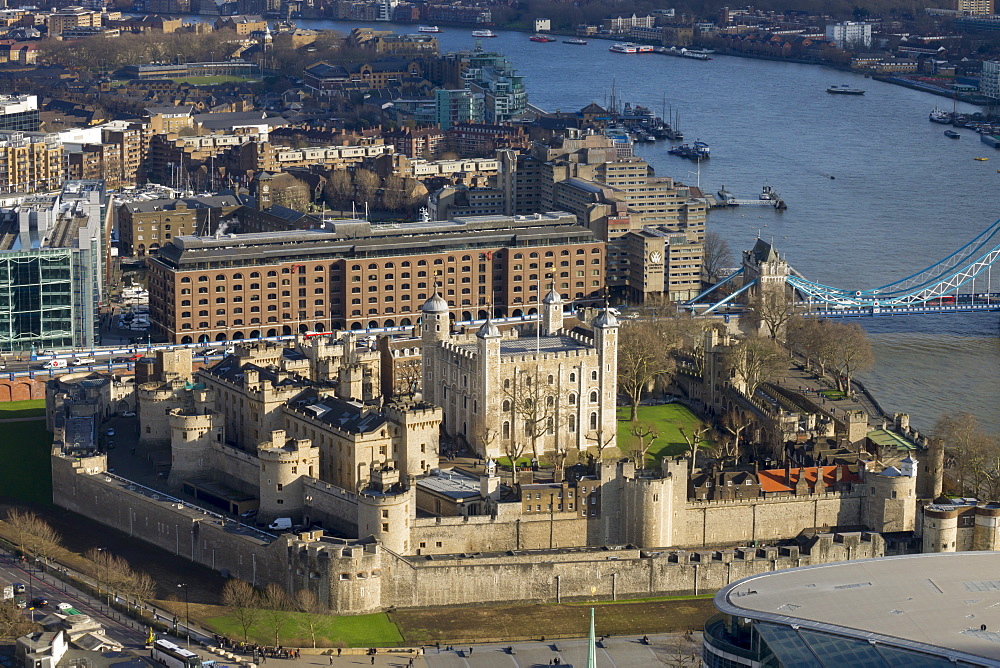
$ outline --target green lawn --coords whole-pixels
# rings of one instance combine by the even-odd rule
[[[0,461],[5,462],[0,468],[0,495],[16,500],[45,504],[51,504],[52,492],[50,461],[50,450],[53,436],[51,432],[46,431],[44,419],[31,421],[2,424],[4,436],[0,441]]]
[[[387,647],[401,644],[403,639],[398,629],[385,613],[354,616],[327,616],[317,634],[317,646],[335,647],[341,644],[351,647]],[[280,633],[280,645],[295,647],[311,647],[312,643],[308,630],[303,628],[301,613],[288,612]],[[211,630],[237,640],[243,638],[242,627],[230,616],[206,618],[202,620]],[[274,643],[273,631],[266,628],[265,622],[262,618],[251,631],[249,637],[251,642],[269,645]]]
[[[680,432],[680,428],[684,428],[689,434],[702,425],[702,421],[684,405],[675,403],[655,406],[640,406],[638,410],[638,423],[651,425],[658,436],[647,454],[647,462],[654,463],[666,456],[675,456],[685,453],[686,443]],[[628,451],[628,442],[634,438],[630,432],[632,424],[629,420],[630,407],[618,408],[618,446],[623,453]]]
[[[844,393],[838,390],[831,390],[824,390],[820,392],[825,397],[830,400],[840,400],[845,398],[846,396]]]
[[[32,400],[8,402],[0,402],[0,420],[17,418],[44,417],[45,413],[45,399]]]

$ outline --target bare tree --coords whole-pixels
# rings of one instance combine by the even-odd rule
[[[951,476],[959,494],[994,499],[1000,491],[1000,440],[996,435],[990,436],[980,426],[976,417],[972,413],[961,412],[942,416],[936,422],[933,432],[933,438],[939,439],[944,446],[951,471]]]
[[[272,193],[272,200],[274,204],[298,211],[307,211],[311,198],[310,189],[306,183],[298,179],[294,179],[293,182],[286,185],[276,184]]]
[[[688,454],[690,463],[690,475],[693,477],[695,471],[698,449],[702,447],[702,441],[711,428],[706,425],[696,428],[690,435],[682,426],[679,430],[687,445],[686,450]]]
[[[526,444],[515,436],[512,432],[511,437],[501,444],[501,449],[510,461],[511,469],[511,485],[513,489],[518,490],[519,488],[517,480],[517,460],[522,457],[526,449]]]
[[[282,627],[288,618],[288,613],[292,606],[288,596],[284,589],[272,582],[268,584],[261,599],[262,609],[260,613],[262,621],[273,634],[275,647],[280,645],[280,634]]]
[[[498,436],[497,430],[487,427],[479,435],[479,440],[482,447],[482,452],[484,457],[489,457],[489,449],[491,445],[496,439]]]
[[[648,424],[634,423],[629,430],[631,437],[627,446],[627,454],[634,462],[636,469],[640,469],[645,467],[645,460],[648,452],[658,436],[657,432]]]
[[[613,445],[617,443],[617,431],[612,431],[606,439],[604,429],[600,428],[592,435],[588,435],[587,440],[594,442],[598,452],[596,460],[600,464],[603,460],[604,456],[603,454],[605,450]]]
[[[357,201],[370,205],[374,205],[375,196],[380,185],[380,178],[373,172],[366,169],[358,169],[354,174],[354,183]]]
[[[314,650],[317,645],[317,634],[327,620],[326,610],[314,592],[308,589],[301,589],[296,592],[294,600],[295,607],[299,614],[299,621],[301,628],[309,634]]]
[[[666,345],[655,322],[643,320],[644,321],[626,321],[620,329],[618,353],[618,387],[630,400],[630,420],[634,422],[638,419],[638,407],[645,393],[651,390],[659,378],[672,375],[675,368],[671,347]]]
[[[794,297],[794,293],[788,286],[782,286],[759,290],[749,302],[753,322],[766,329],[770,339],[775,340],[782,336],[787,323],[797,314],[797,308]]]
[[[35,629],[35,624],[25,616],[21,609],[19,609],[13,600],[0,601],[0,638],[13,641],[15,639],[30,632]]]
[[[534,372],[521,371],[515,374],[509,387],[504,387],[504,405],[510,405],[510,413],[513,417],[511,428],[511,440],[515,439],[518,432],[523,431],[523,436],[529,440],[534,457],[539,458],[539,439],[547,433],[554,433],[554,397],[545,395],[536,367]]]
[[[384,208],[390,211],[396,211],[402,208],[406,201],[406,194],[404,190],[404,179],[394,174],[385,178],[382,189],[382,203]]]
[[[223,603],[231,612],[243,634],[244,642],[249,642],[249,633],[261,618],[261,603],[259,594],[248,582],[238,579],[229,579],[223,588],[222,597]]]
[[[328,176],[324,184],[324,194],[329,205],[338,207],[342,207],[351,201],[351,197],[353,193],[353,185],[350,173],[345,169],[334,169]]]
[[[848,394],[851,390],[851,380],[856,372],[870,369],[874,364],[874,354],[870,342],[864,329],[857,323],[834,323],[831,344],[833,352],[833,363],[837,371],[837,381],[838,389]]]
[[[412,212],[415,207],[426,203],[427,199],[428,191],[425,185],[417,179],[411,178],[405,178],[403,187],[405,194],[405,202],[406,208]]]
[[[759,386],[774,379],[786,368],[787,362],[786,356],[775,342],[767,338],[755,336],[750,336],[743,339],[729,349],[726,354],[726,367],[745,384],[747,396],[752,396]]]
[[[704,276],[709,283],[715,283],[719,280],[720,270],[733,265],[733,256],[727,241],[715,232],[707,232],[704,237],[704,246],[702,264],[702,271]]]
[[[6,515],[6,523],[11,529],[15,537],[15,541],[22,553],[35,555],[46,561],[53,559],[65,551],[62,546],[60,534],[46,522],[31,511],[21,511],[16,508],[10,508]]]

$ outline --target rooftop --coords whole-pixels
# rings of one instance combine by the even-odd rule
[[[883,660],[892,646],[906,647],[953,659],[975,660],[977,665],[1000,665],[1000,555],[996,551],[910,555],[829,564],[772,572],[746,578],[726,587],[715,596],[715,604],[723,613],[772,623],[758,626],[770,633],[781,635],[781,647],[792,657],[801,645],[802,656],[814,658],[806,643],[810,629],[827,634],[848,636],[877,646]],[[904,665],[906,657],[899,656],[887,665]]]
[[[440,471],[428,477],[420,479],[416,483],[418,487],[459,501],[474,498],[479,498],[481,493],[478,479],[452,470],[453,471]]]

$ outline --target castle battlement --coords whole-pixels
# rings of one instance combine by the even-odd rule
[[[733,507],[759,505],[782,502],[795,502],[829,500],[862,497],[866,496],[863,486],[856,486],[856,488],[848,491],[830,491],[797,495],[793,493],[768,493],[766,497],[760,497],[741,499],[689,499],[686,503],[687,508],[693,510],[703,508],[732,506]]]

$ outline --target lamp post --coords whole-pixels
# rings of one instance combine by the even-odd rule
[[[176,585],[180,588],[183,589],[185,597],[185,631],[187,648],[190,649],[190,626],[188,585],[183,583]]]

